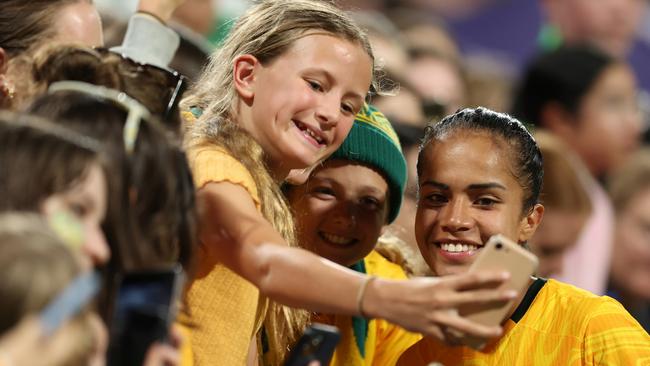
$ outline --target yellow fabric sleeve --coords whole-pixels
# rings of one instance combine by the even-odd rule
[[[183,321],[191,326],[191,341],[194,360],[197,365],[245,365],[251,339],[256,331],[256,312],[258,307],[259,293],[256,287],[206,254],[201,244],[198,253],[197,273],[187,293],[188,316]],[[242,186],[249,192],[258,209],[260,205],[257,187],[252,177],[245,167],[224,149],[214,145],[204,144],[189,148],[187,152],[189,162],[193,172],[197,190],[211,182],[228,182]]]
[[[606,296],[592,311],[585,332],[584,346],[585,364],[594,365],[650,365],[650,336],[645,332],[634,318],[618,302]]]

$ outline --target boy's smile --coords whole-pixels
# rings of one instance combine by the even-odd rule
[[[367,166],[349,160],[328,160],[312,174],[307,183],[291,188],[287,195],[296,217],[296,223],[299,230],[299,239],[302,246],[324,257],[342,265],[349,266],[362,259],[374,249],[386,221],[388,209],[388,184],[379,172]]]

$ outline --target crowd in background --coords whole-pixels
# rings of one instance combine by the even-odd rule
[[[306,326],[313,321],[336,325],[343,335],[332,365],[412,365],[433,361],[460,365],[485,356],[448,345],[458,343],[457,331],[490,340],[505,332],[525,345],[531,335],[511,331],[516,324],[490,327],[469,322],[453,310],[459,306],[514,299],[524,304],[532,288],[543,302],[578,326],[583,314],[607,313],[610,329],[592,330],[585,319],[585,342],[609,342],[611,350],[626,342],[619,354],[603,352],[616,363],[650,357],[650,147],[650,3],[643,0],[474,0],[452,1],[396,0],[339,0],[338,7],[319,0],[123,0],[7,0],[0,3],[0,306],[0,366],[137,364],[154,365],[281,365]],[[187,280],[171,323],[143,354],[131,355],[130,344],[116,344],[116,310],[121,278],[130,273],[169,268],[180,265]],[[493,284],[507,280],[499,273],[468,274],[449,263],[485,244],[487,232],[507,234],[539,258],[538,277],[522,295],[495,290]],[[93,298],[48,334],[42,311],[69,287],[92,274],[102,279]],[[509,196],[483,192],[465,207],[455,191],[466,179],[500,178]],[[498,357],[518,357],[501,344],[487,347]],[[549,346],[584,347],[561,339],[545,338]],[[505,223],[515,200],[520,225]],[[544,296],[575,300],[562,310]],[[565,359],[544,359],[532,352],[534,363],[551,364]],[[436,226],[455,239],[432,239]],[[431,254],[431,241],[452,259]],[[475,244],[463,233],[480,232]],[[623,336],[608,334],[618,325]],[[594,345],[581,353],[601,352]]]

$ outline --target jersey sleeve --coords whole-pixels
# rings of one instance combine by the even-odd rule
[[[650,337],[634,318],[616,301],[606,297],[606,301],[600,302],[593,311],[586,326],[584,340],[583,365],[650,365]]]

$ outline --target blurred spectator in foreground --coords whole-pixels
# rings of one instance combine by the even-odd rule
[[[641,150],[636,154],[612,176],[609,182],[609,190],[617,215],[615,237],[615,248],[612,255],[609,295],[618,299],[635,318],[639,321],[646,331],[650,332],[650,152],[647,148]]]
[[[106,349],[107,333],[98,316],[87,304],[51,334],[45,334],[44,321],[35,317],[84,271],[79,258],[67,242],[50,229],[43,218],[35,214],[3,213],[0,218],[0,296],[3,300],[0,306],[0,353],[4,365],[44,365],[53,366],[76,365],[102,365]]]

